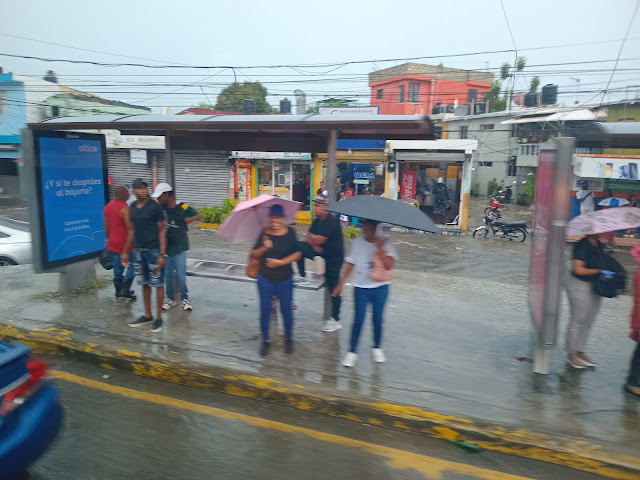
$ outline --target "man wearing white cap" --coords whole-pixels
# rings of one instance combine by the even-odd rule
[[[183,310],[188,311],[192,310],[192,306],[188,296],[188,291],[186,281],[186,253],[189,249],[188,230],[187,224],[200,220],[201,216],[198,212],[185,203],[176,203],[174,189],[167,183],[158,183],[152,195],[163,208],[165,212],[167,231],[167,257],[165,270],[166,288],[166,301],[163,305],[163,309],[167,310],[176,305],[174,290],[175,278],[177,278],[180,290],[181,303]]]

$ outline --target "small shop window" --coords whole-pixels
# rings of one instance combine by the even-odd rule
[[[379,196],[385,194],[385,183],[386,165],[383,163],[350,163],[345,162],[338,164],[338,169],[339,191],[344,193],[346,197],[357,195],[370,194]],[[326,174],[326,166],[324,182],[327,183]]]

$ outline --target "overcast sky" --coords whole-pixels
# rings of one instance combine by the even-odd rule
[[[311,102],[327,96],[350,95],[361,104],[368,104],[367,73],[405,61],[381,61],[387,59],[447,55],[512,49],[515,44],[530,66],[516,81],[516,90],[523,90],[535,73],[541,75],[541,84],[554,83],[560,85],[561,102],[569,104],[576,100],[576,79],[580,79],[580,102],[602,100],[596,93],[606,87],[637,0],[615,0],[607,2],[592,0],[544,0],[533,2],[502,0],[513,35],[512,39],[499,0],[473,1],[381,1],[325,0],[321,2],[252,1],[132,1],[112,0],[108,2],[19,0],[4,2],[0,19],[0,33],[112,54],[94,53],[0,35],[0,53],[104,62],[139,62],[149,64],[227,65],[236,67],[237,81],[261,80],[270,91],[269,101],[274,107],[282,97],[292,98],[296,87],[306,91]],[[108,98],[153,107],[171,106],[175,111],[207,101],[214,103],[217,93],[234,78],[232,70],[151,69],[132,67],[103,67],[0,57],[0,64],[5,71],[41,77],[48,68],[58,73],[60,83]],[[606,101],[640,95],[640,12],[629,34],[610,88],[623,88],[606,97]],[[504,62],[513,62],[514,53],[500,53],[413,61],[470,69],[497,69]],[[241,68],[256,65],[300,65],[347,62],[366,59],[365,64],[347,65],[327,74],[336,67],[260,69]],[[599,41],[586,45],[530,50],[526,49]],[[569,62],[590,62],[571,65],[537,66],[544,64],[565,64]]]

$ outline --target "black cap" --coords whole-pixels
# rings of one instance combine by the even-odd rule
[[[132,183],[132,188],[139,188],[143,186],[148,187],[148,186],[147,182],[146,182],[140,178],[136,178]]]

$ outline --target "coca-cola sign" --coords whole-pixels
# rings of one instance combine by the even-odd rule
[[[417,172],[414,170],[403,170],[401,178],[401,199],[415,199],[416,193],[416,182]]]

